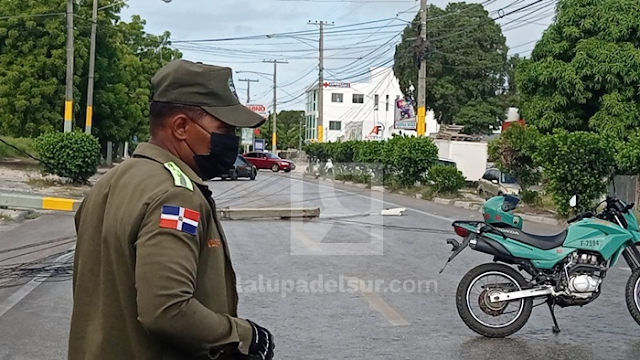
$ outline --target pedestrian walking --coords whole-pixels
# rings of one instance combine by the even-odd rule
[[[159,70],[152,80],[153,93],[150,106],[150,140],[137,146],[132,156],[100,178],[83,201],[75,217],[77,235],[73,279],[73,303],[68,358],[74,360],[272,359],[274,344],[271,333],[251,320],[238,317],[236,280],[226,236],[216,213],[216,205],[205,181],[226,173],[232,168],[238,152],[238,137],[234,134],[237,127],[256,128],[266,120],[239,103],[229,68],[181,60],[175,60]]]

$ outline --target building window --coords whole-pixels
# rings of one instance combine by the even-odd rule
[[[307,122],[306,131],[306,140],[316,140],[316,135],[317,131],[316,124],[316,119],[315,115],[310,115],[306,117]]]
[[[389,95],[386,95],[386,110],[388,113],[389,109]]]
[[[379,108],[379,96],[377,93],[374,97],[374,109],[376,112]]]
[[[314,91],[313,94],[313,98],[312,111],[316,111],[317,92],[318,91]]]
[[[341,121],[329,121],[329,130],[335,130],[340,131],[341,129]]]
[[[353,94],[352,101],[354,103],[363,104],[364,102],[364,95],[362,94]]]
[[[333,103],[343,103],[343,94],[341,93],[332,93],[332,97],[331,99]]]

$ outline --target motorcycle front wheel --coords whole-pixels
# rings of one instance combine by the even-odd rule
[[[640,325],[640,269],[636,269],[632,274],[628,280],[626,288],[626,294],[625,298],[628,310],[636,322]]]
[[[495,338],[502,338],[510,336],[521,329],[527,322],[532,312],[533,304],[533,299],[527,298],[504,302],[491,302],[490,298],[492,294],[502,291],[517,291],[525,289],[528,283],[518,271],[508,266],[495,263],[486,263],[478,266],[470,270],[462,279],[457,289],[456,302],[458,313],[465,324],[473,331],[486,337]]]

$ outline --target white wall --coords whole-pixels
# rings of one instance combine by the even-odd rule
[[[468,181],[477,181],[483,176],[487,166],[488,150],[488,143],[482,142],[460,141],[454,141],[439,139],[433,139],[439,150],[439,157],[451,160],[455,162],[457,167],[463,174]]]

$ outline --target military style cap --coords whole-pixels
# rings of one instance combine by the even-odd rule
[[[158,71],[152,79],[153,93],[152,100],[200,107],[207,112],[218,119],[230,125],[238,127],[255,128],[263,124],[267,120],[240,103],[233,83],[232,72],[231,68],[192,62],[184,59],[179,59],[171,62]]]

